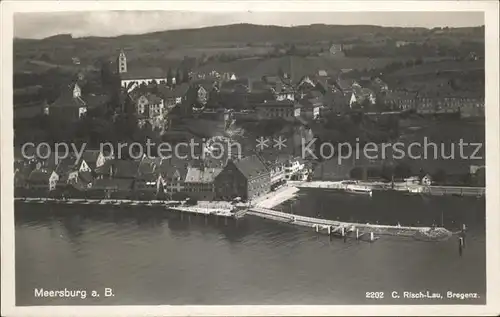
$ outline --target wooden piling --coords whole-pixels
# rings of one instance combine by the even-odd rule
[[[462,256],[463,250],[463,238],[461,237],[459,237],[459,256]]]

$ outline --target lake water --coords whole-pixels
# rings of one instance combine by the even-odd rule
[[[445,242],[423,242],[407,238],[382,236],[375,243],[339,239],[316,233],[311,228],[295,227],[249,216],[236,221],[185,215],[146,207],[96,207],[16,204],[15,216],[16,260],[16,305],[84,305],[88,304],[113,305],[172,305],[291,304],[484,304],[486,290],[485,201],[477,198],[408,196],[385,193],[369,198],[319,190],[301,192],[297,199],[276,208],[295,213],[335,219],[376,223],[424,224],[443,223],[449,229],[459,228],[463,222],[468,226],[466,247],[460,257],[456,236]],[[391,299],[391,291],[427,292],[475,292],[481,297],[475,300],[425,300]],[[55,289],[84,289],[89,292],[86,299],[34,298],[34,288]],[[384,300],[366,299],[366,292],[384,292]],[[112,288],[114,296],[104,298],[104,288]],[[90,296],[90,290],[97,290],[101,295],[97,299]]]

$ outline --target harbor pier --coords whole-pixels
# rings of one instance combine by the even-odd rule
[[[359,239],[369,236],[371,241],[377,240],[377,235],[399,236],[408,237],[414,237],[418,238],[422,236],[427,236],[428,233],[434,232],[439,233],[438,239],[451,237],[452,233],[444,228],[419,227],[384,225],[353,223],[324,219],[302,216],[281,212],[266,208],[260,207],[252,207],[246,212],[248,214],[285,223],[313,228],[317,232],[325,232],[330,235],[339,235],[342,237],[353,236]]]

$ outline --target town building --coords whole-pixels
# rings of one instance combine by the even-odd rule
[[[259,157],[270,172],[270,180],[271,190],[273,190],[280,186],[286,184],[285,173],[285,166],[289,159],[288,155],[277,155],[274,153],[263,153],[265,152],[259,154]]]
[[[158,86],[158,93],[160,97],[164,99],[164,103],[167,108],[171,108],[177,105],[180,105],[187,101],[188,93],[190,86],[188,83],[182,83],[171,87],[164,85]]]
[[[214,200],[216,193],[215,184],[215,180],[217,176],[222,172],[222,168],[207,168],[203,166],[197,167],[190,166],[192,167],[188,167],[184,183],[185,188],[185,192],[189,198],[197,200]]]
[[[357,85],[353,87],[353,91],[351,95],[351,97],[349,101],[349,104],[351,108],[356,105],[361,106],[366,105],[364,104],[370,105],[374,105],[376,102],[376,98],[375,93],[371,90],[367,88],[363,88]]]
[[[432,185],[432,177],[428,174],[426,174],[421,180],[421,184],[425,186],[429,186]]]
[[[295,93],[294,89],[290,86],[282,83],[278,83],[272,90],[275,96],[275,100],[280,101],[284,101],[288,100],[293,101],[295,98]]]
[[[238,197],[245,201],[256,198],[269,192],[271,188],[271,179],[269,171],[260,158],[255,155],[253,155],[237,160],[229,160],[224,168],[216,178],[216,200],[231,200]]]
[[[166,112],[164,100],[156,95],[149,93],[140,95],[136,102],[136,111],[138,122],[138,126],[141,128],[147,124],[149,124],[153,129],[158,130],[163,130],[165,127],[166,119],[165,121]]]
[[[261,119],[267,119],[280,118],[284,119],[288,121],[294,121],[296,117],[301,116],[301,105],[295,101],[287,100],[282,101],[266,101],[263,103],[253,105],[253,106],[257,113],[257,116]]]
[[[188,196],[182,194],[185,192],[185,182],[188,166],[188,162],[177,158],[170,158],[163,160],[160,166],[160,172],[163,191],[168,199],[182,199]]]
[[[101,198],[110,199],[130,199],[135,198],[133,194],[133,179],[116,179],[102,178],[98,178],[94,180],[91,188],[86,191],[86,197],[88,198],[103,199]]]
[[[81,94],[81,89],[77,83],[76,83],[72,85],[71,84],[70,89],[64,89],[59,97],[53,103],[49,105],[44,109],[44,113],[57,120],[69,122],[73,122],[77,121],[85,116],[87,112],[88,108],[87,103],[82,99]]]
[[[320,117],[321,109],[323,108],[323,104],[322,95],[321,97],[309,98],[305,98],[298,101],[298,102],[301,106],[301,114],[304,118],[309,119],[315,120],[319,118]]]
[[[137,166],[137,171],[134,179],[133,188],[137,197],[140,199],[154,199],[158,197],[159,193],[163,191],[162,184],[162,178],[160,168],[162,161],[162,157],[148,157],[145,153]]]
[[[339,76],[336,81],[333,82],[333,86],[334,84],[338,90],[339,90],[346,95],[353,93],[354,86],[355,87],[361,87],[355,80],[348,78],[343,78]]]
[[[341,44],[332,44],[329,49],[330,54],[334,56],[344,56],[343,49],[343,45]]]
[[[406,111],[416,109],[417,105],[417,97],[416,93],[409,92],[403,91],[395,91],[393,92],[388,92],[382,99],[385,104],[389,109],[394,110]]]
[[[304,171],[305,165],[304,163],[299,160],[300,159],[294,158],[296,159],[291,159],[286,162],[284,166],[285,176],[284,176],[286,181],[287,181],[300,178],[300,174]]]

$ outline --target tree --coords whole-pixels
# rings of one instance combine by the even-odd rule
[[[364,172],[362,167],[354,167],[350,172],[350,178],[358,180],[362,180]]]
[[[394,177],[399,179],[403,179],[408,177],[411,176],[411,168],[407,163],[403,162],[401,162],[395,166],[394,173]]]
[[[104,87],[109,87],[112,83],[112,74],[111,67],[109,62],[105,60],[101,60],[100,65],[101,65],[100,69],[101,81]]]
[[[189,74],[189,70],[186,68],[183,69],[182,78],[182,82],[187,83],[189,82],[190,78]]]
[[[176,84],[177,85],[181,83],[183,78],[182,77],[180,69],[177,69],[175,77],[176,81],[175,80]]]
[[[446,171],[445,170],[440,168],[432,175],[433,180],[437,183],[439,184],[443,184],[446,183],[447,175]]]
[[[484,168],[479,168],[474,175],[474,182],[476,186],[484,187],[485,185],[485,168],[483,167]]]
[[[156,80],[153,80],[150,87],[150,92],[154,94],[158,94],[158,82],[157,84]]]
[[[173,82],[172,83],[172,79],[174,76],[173,72],[171,68],[169,68],[167,74],[167,84],[168,86],[172,86]]]
[[[382,167],[380,174],[380,176],[384,179],[389,181],[392,180],[394,173],[394,168],[391,166],[384,164]]]
[[[284,74],[284,72],[282,68],[281,69],[281,65],[278,69],[278,76],[281,78],[283,78]]]

